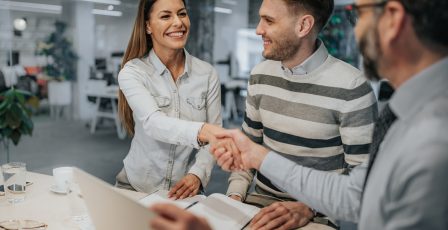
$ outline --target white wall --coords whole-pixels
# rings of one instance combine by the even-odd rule
[[[12,29],[12,22],[10,18],[10,11],[6,10],[0,10],[0,69],[2,66],[6,66],[7,59],[10,54],[12,46],[12,37],[13,35],[11,31]]]
[[[125,14],[121,17],[96,16],[96,48],[95,57],[105,57],[109,58],[111,53],[118,51],[123,51],[126,49],[132,30],[135,15],[128,13],[130,14]]]
[[[41,57],[36,57],[35,54],[36,46],[37,42],[46,38],[50,33],[54,31],[54,23],[57,18],[59,18],[59,15],[45,14],[34,13],[14,11],[4,11],[3,9],[0,13],[0,66],[5,65],[7,59],[6,52],[15,51],[20,51],[20,59],[19,61],[21,65],[28,66],[45,65],[45,60]],[[22,36],[18,37],[13,35],[12,22],[18,18],[26,18],[27,22],[27,26],[26,30],[22,32]]]
[[[228,56],[231,52],[233,62],[232,67],[232,71],[231,76],[238,76],[238,70],[235,58],[235,53],[237,46],[237,31],[242,28],[248,28],[248,10],[249,0],[228,1],[216,0],[216,7],[220,7],[232,10],[232,14],[227,14],[215,12],[215,28],[214,51],[213,55],[214,57],[214,62],[227,59]],[[226,79],[227,72],[225,68],[218,68],[218,73],[221,77],[221,81],[225,81]],[[225,2],[232,2],[236,4],[230,4]]]

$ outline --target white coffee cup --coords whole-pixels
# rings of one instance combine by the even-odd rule
[[[53,169],[53,176],[55,181],[55,185],[57,190],[60,191],[68,192],[68,186],[70,185],[68,184],[73,182],[73,168],[71,167],[59,167]]]

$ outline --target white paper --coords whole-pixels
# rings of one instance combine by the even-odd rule
[[[206,218],[211,227],[216,230],[241,229],[261,210],[257,207],[233,200],[225,195],[216,193],[209,196],[204,200],[201,201],[190,208],[188,210],[195,214],[200,216]]]
[[[147,196],[139,200],[139,203],[147,207],[149,207],[155,204],[160,203],[168,203],[173,204],[179,207],[184,209],[194,203],[205,199],[206,197],[203,195],[198,195],[180,200],[175,200],[168,198],[168,191],[164,190],[160,190]]]

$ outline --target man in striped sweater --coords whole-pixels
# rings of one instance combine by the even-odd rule
[[[346,63],[331,56],[317,36],[328,20],[334,8],[334,0],[264,0],[259,12],[261,18],[257,28],[257,34],[262,36],[264,47],[263,55],[267,60],[259,64],[252,70],[249,82],[245,116],[242,128],[246,135],[256,142],[301,165],[320,170],[346,172],[366,159],[372,135],[374,121],[377,115],[376,101],[370,85],[363,76],[362,72]],[[273,205],[288,209],[294,215],[293,226],[289,220],[288,227],[299,227],[305,225],[315,216],[314,212],[303,203],[296,202],[287,194],[278,189],[265,177],[257,171],[244,171],[231,174],[227,194],[234,199],[262,206]],[[276,222],[268,214],[262,211],[254,220],[260,223]],[[255,193],[247,195],[248,188],[255,179]]]

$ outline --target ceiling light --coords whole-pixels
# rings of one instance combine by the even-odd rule
[[[27,23],[25,19],[23,18],[18,18],[13,21],[13,23],[14,29],[20,31],[24,31],[26,29],[27,25]]]
[[[223,3],[231,5],[237,5],[237,4],[236,0],[222,0],[222,4]]]
[[[92,12],[93,14],[100,15],[111,16],[115,16],[119,17],[122,16],[122,12],[120,11],[111,11],[107,10],[93,9]]]
[[[219,7],[214,7],[214,11],[218,13],[231,14],[232,14],[233,11],[231,9]]]
[[[61,14],[62,10],[62,6],[58,5],[42,4],[36,3],[24,2],[6,1],[0,0],[0,9],[6,10],[19,11],[33,12],[44,13]]]
[[[110,11],[111,11],[115,8],[114,7],[113,5],[109,5],[107,9]]]
[[[121,1],[119,0],[80,0],[83,1],[96,3],[105,4],[116,5],[120,5],[121,3]]]

